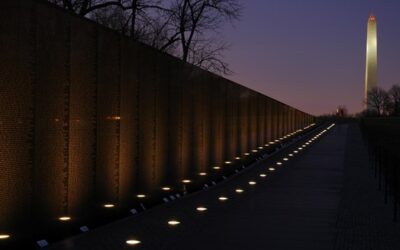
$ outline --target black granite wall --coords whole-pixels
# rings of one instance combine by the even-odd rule
[[[82,225],[101,216],[104,204],[113,203],[116,211],[123,211],[138,204],[136,195],[143,192],[149,200],[156,200],[163,196],[161,187],[168,186],[177,192],[182,191],[182,179],[191,179],[195,185],[203,181],[200,172],[212,173],[214,166],[223,166],[225,161],[230,161],[282,136],[312,123],[313,117],[229,80],[184,63],[174,57],[161,53],[144,45],[132,42],[128,38],[48,4],[29,0],[1,0],[0,5],[0,213],[0,232],[12,234],[14,238],[43,238],[60,228],[59,216],[71,216],[71,224]],[[35,226],[34,231],[29,225],[32,221]]]

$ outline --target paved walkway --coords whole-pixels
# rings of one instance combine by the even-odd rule
[[[377,192],[375,182],[370,176],[365,151],[362,145],[358,127],[352,124],[336,126],[316,142],[305,149],[303,153],[287,162],[273,172],[267,171],[274,163],[291,153],[293,149],[259,164],[250,170],[211,189],[188,196],[183,199],[154,208],[142,213],[56,244],[51,249],[213,249],[267,249],[274,250],[293,249],[318,250],[341,249],[400,249],[400,236],[399,225],[392,223],[390,206],[383,204],[383,195]],[[133,248],[124,242],[129,239],[137,239],[142,242]],[[167,221],[172,219],[180,220],[181,224],[175,227],[169,226]],[[208,210],[201,213],[195,210],[199,206],[205,206]],[[218,200],[221,195],[229,198],[225,203]],[[240,195],[234,191],[238,188],[245,190]],[[267,173],[267,178],[260,178],[260,173]],[[256,181],[256,185],[250,186],[248,181]]]

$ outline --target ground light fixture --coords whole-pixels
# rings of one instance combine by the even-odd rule
[[[275,171],[275,168],[271,167],[267,169],[270,171]]]
[[[69,221],[71,220],[71,217],[67,216],[62,216],[57,219],[60,221],[64,221],[62,222]]]
[[[116,206],[114,204],[108,203],[109,204],[104,204],[103,207],[106,208],[113,208]]]
[[[142,242],[136,239],[130,239],[126,241],[126,244],[131,245],[137,245],[141,243]]]
[[[251,154],[249,153],[244,153],[245,156],[249,156]]]
[[[283,158],[283,161],[288,161],[290,159],[286,158]]]
[[[144,194],[139,194],[135,196],[140,199],[146,198],[146,195]]]
[[[5,240],[10,238],[11,236],[8,234],[0,234],[0,240]]]
[[[191,183],[191,180],[187,179],[181,181],[186,184]]]
[[[228,199],[228,198],[224,196],[220,196],[218,199],[221,201],[227,201]]]
[[[228,165],[232,163],[231,161],[225,161],[224,163]]]
[[[200,206],[195,209],[200,212],[204,212],[207,211],[207,208],[203,206]]]
[[[249,185],[254,185],[258,184],[254,181],[249,181],[249,183],[248,181]]]
[[[176,226],[180,224],[180,221],[176,220],[169,220],[168,223],[168,225],[172,226]]]
[[[293,154],[290,154],[287,156],[292,157],[293,157]]]
[[[261,174],[259,175],[261,178],[265,178],[266,176],[266,174]]]
[[[165,186],[167,187],[162,187],[162,190],[165,191],[170,191],[171,189],[172,188]]]
[[[222,169],[218,166],[214,166],[213,169],[215,170],[219,170]]]
[[[244,191],[245,190],[239,188],[234,191],[237,193],[243,193]]]
[[[278,166],[282,165],[282,162],[277,162],[276,165],[280,165]]]
[[[205,172],[200,172],[199,175],[202,176],[206,176],[208,174]]]
[[[242,158],[238,157],[235,157],[236,160],[240,160]]]

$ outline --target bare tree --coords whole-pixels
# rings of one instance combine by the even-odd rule
[[[62,7],[67,10],[71,11],[81,16],[85,16],[94,11],[112,6],[123,6],[123,1],[125,0],[49,0],[49,2],[56,4]]]
[[[390,99],[388,93],[384,90],[380,88],[376,87],[368,91],[367,104],[367,106],[371,108],[377,115],[382,115],[387,114],[388,109],[390,105]]]
[[[129,36],[133,39],[150,45],[162,51],[178,56],[185,62],[189,62],[210,71],[217,73],[230,74],[229,66],[224,60],[223,55],[225,50],[229,47],[227,43],[221,40],[220,30],[225,22],[232,23],[240,18],[242,7],[238,0],[48,0],[78,14],[89,18]]]
[[[118,31],[122,34],[126,34],[125,35],[129,34],[130,30],[129,23],[130,22],[129,17],[122,8],[114,6],[112,6],[112,7],[100,9],[90,13],[90,18],[97,22],[98,23],[110,28]]]
[[[177,52],[183,61],[192,63],[215,72],[227,74],[229,71],[228,66],[223,60],[222,53],[227,47],[226,43],[221,42],[216,39],[216,35],[220,36],[219,31],[225,21],[232,22],[238,20],[241,15],[242,7],[238,0],[173,0],[170,9],[172,12],[173,17],[171,21],[173,26],[176,27],[180,45],[179,46],[180,51]]]
[[[400,116],[400,86],[398,85],[393,85],[389,91],[388,92],[389,97],[391,101],[392,107],[392,114],[396,116]]]
[[[229,48],[229,44],[222,41],[212,40],[206,40],[208,41],[195,42],[190,49],[189,57],[188,61],[195,65],[200,67],[206,70],[227,75],[231,74],[232,72],[229,67],[228,63],[224,62],[224,52]]]
[[[128,35],[133,39],[150,45],[163,51],[170,52],[173,47],[176,40],[169,41],[171,38],[169,30],[172,28],[169,26],[170,18],[170,11],[164,7],[168,1],[156,0],[49,0],[49,1],[77,14],[86,17],[112,29],[119,31],[123,34]]]

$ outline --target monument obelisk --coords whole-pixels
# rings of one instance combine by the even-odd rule
[[[372,88],[377,87],[377,25],[375,16],[371,13],[368,20],[367,35],[366,57],[366,61],[365,84],[364,97],[365,105],[366,109],[371,109],[368,104],[368,93]]]

